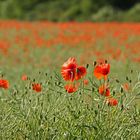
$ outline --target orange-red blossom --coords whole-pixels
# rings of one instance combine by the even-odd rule
[[[100,94],[106,96],[110,96],[110,91],[109,87],[108,87],[105,85],[101,85],[98,90]]]
[[[72,81],[81,79],[82,77],[86,75],[86,68],[82,66],[78,66],[76,62],[76,59],[72,57],[68,59],[62,66],[61,72],[62,76],[65,81]]]
[[[37,83],[33,83],[32,85],[32,89],[37,92],[41,92],[42,89],[41,84]]]
[[[94,72],[94,76],[99,80],[103,78],[106,80],[107,78],[108,73],[109,75],[110,69],[110,64],[104,63],[102,63],[96,66],[95,67]]]
[[[22,75],[21,79],[24,81],[26,81],[28,78],[26,74],[25,74],[23,75]]]
[[[107,104],[110,106],[117,106],[118,104],[118,100],[112,97],[111,97],[107,99]]]
[[[72,93],[77,91],[78,89],[78,85],[77,85],[73,83],[69,83],[71,84],[66,84],[64,87],[68,93]]]
[[[77,91],[78,87],[78,84],[75,85],[73,82],[76,80],[76,81],[79,80],[85,76],[87,72],[85,67],[81,66],[78,66],[75,58],[74,57],[70,57],[62,66],[61,72],[62,76],[65,81],[69,81],[70,83],[65,85],[64,87],[68,93],[72,93]]]
[[[2,79],[0,79],[0,88],[8,89],[9,88],[9,84],[8,80]]]

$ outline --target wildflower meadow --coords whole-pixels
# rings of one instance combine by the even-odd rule
[[[112,22],[108,23],[76,22],[61,22],[37,21],[31,22],[27,21],[7,20],[1,20],[0,23],[0,140],[140,140],[140,23],[124,23]]]

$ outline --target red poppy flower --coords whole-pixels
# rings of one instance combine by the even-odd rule
[[[86,74],[86,68],[82,66],[79,66],[77,69],[76,78],[74,79],[78,80],[85,76]]]
[[[110,65],[105,63],[104,65],[103,63],[98,65],[97,65],[94,70],[94,75],[96,78],[100,80],[102,78],[106,79],[108,74],[109,74],[110,70]]]
[[[69,58],[62,66],[61,73],[64,79],[64,80],[68,81],[72,81],[81,79],[82,77],[86,75],[86,68],[82,66],[79,66],[78,68],[75,58]]]
[[[69,58],[62,66],[62,68],[61,73],[64,79],[64,80],[69,81],[69,80],[72,81],[75,79],[76,71],[77,66],[75,58]]]
[[[65,87],[64,87],[68,93],[72,93],[77,91],[78,87],[79,86],[72,83],[69,84],[65,85]]]
[[[89,83],[89,81],[85,79],[83,82],[84,82],[84,85],[88,85]]]
[[[8,81],[4,79],[0,79],[0,88],[8,89],[9,87],[9,82]]]
[[[27,75],[23,74],[25,75],[22,75],[21,79],[24,81],[28,80],[27,79]]]
[[[109,98],[108,97],[107,102],[109,106],[114,106],[118,105],[118,100],[114,98]]]
[[[33,83],[32,85],[32,89],[37,92],[41,92],[42,89],[41,84],[37,83]]]
[[[101,85],[98,90],[100,94],[106,96],[110,96],[110,92],[109,88],[105,85]]]
[[[124,83],[123,85],[123,89],[127,92],[130,88],[129,84],[128,83]]]

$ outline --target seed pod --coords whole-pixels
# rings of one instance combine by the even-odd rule
[[[123,88],[121,86],[121,93],[123,93]]]
[[[56,118],[54,116],[53,120],[55,123]]]
[[[108,63],[106,59],[105,61],[106,65]]]
[[[129,79],[127,75],[126,78],[127,82]]]
[[[129,71],[132,73],[133,73],[133,70]]]
[[[97,110],[94,111],[95,113],[96,116],[98,113],[98,111]]]
[[[95,67],[97,63],[95,60],[93,64]]]
[[[121,107],[121,111],[124,109],[124,105],[122,103]]]
[[[115,95],[115,91],[113,91],[113,97]]]
[[[116,81],[118,84],[120,82],[117,78]]]
[[[92,87],[92,91],[93,93],[95,89],[93,88],[95,87]]]
[[[87,70],[89,66],[89,65],[88,63],[86,66]]]

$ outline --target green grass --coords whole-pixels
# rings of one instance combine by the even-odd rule
[[[1,139],[7,140],[9,139],[22,140],[27,139],[31,140],[62,139],[71,139],[69,140],[77,139],[82,140],[80,139],[111,140],[128,139],[138,140],[140,135],[140,111],[134,98],[139,98],[140,76],[136,74],[135,69],[133,73],[128,73],[125,75],[129,75],[129,78],[133,77],[131,85],[132,89],[126,92],[121,90],[122,82],[127,82],[124,74],[127,69],[127,73],[130,69],[125,68],[116,74],[115,70],[115,65],[111,64],[112,69],[110,77],[111,94],[119,100],[119,105],[115,107],[108,106],[105,102],[105,98],[99,95],[97,90],[94,86],[94,81],[99,85],[100,83],[94,78],[92,73],[93,67],[92,65],[89,65],[89,69],[86,78],[91,80],[88,86],[81,85],[77,92],[69,94],[63,88],[65,84],[60,74],[60,68],[56,68],[56,70],[50,70],[51,67],[47,68],[47,67],[40,69],[35,69],[30,65],[27,70],[27,72],[23,66],[11,68],[7,66],[7,68],[1,70],[10,81],[10,88],[7,90],[0,89],[1,123]],[[34,80],[37,82],[41,82],[43,89],[41,93],[37,93],[31,89],[31,84]],[[23,81],[20,79],[23,72],[28,73],[30,71],[29,77],[27,81]],[[124,79],[118,83],[117,83],[115,79]],[[119,76],[124,75],[124,78]]]

